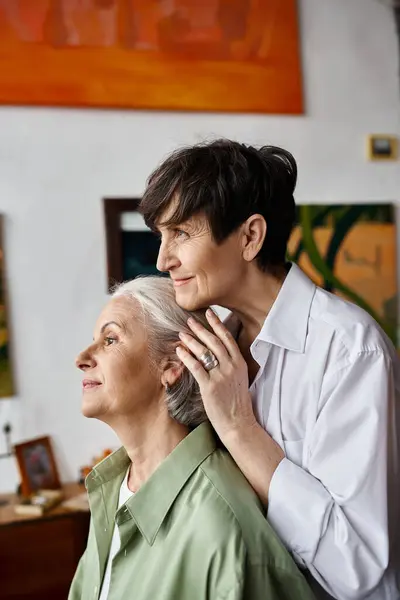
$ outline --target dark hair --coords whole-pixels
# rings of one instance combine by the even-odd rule
[[[223,139],[177,150],[164,161],[150,176],[140,207],[146,223],[153,230],[157,228],[157,222],[175,197],[179,200],[166,225],[177,225],[198,214],[204,214],[208,220],[213,238],[218,244],[223,241],[253,214],[261,214],[267,222],[266,238],[257,258],[258,265],[263,271],[276,272],[285,264],[286,247],[295,220],[295,205],[293,194],[297,178],[297,166],[294,157],[286,150],[272,146],[257,148],[233,141]]]

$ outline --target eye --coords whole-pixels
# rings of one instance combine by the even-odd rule
[[[176,229],[175,231],[176,237],[183,239],[185,239],[189,237],[189,234],[186,232],[180,229]]]
[[[108,336],[104,338],[104,342],[106,346],[110,346],[111,345],[115,342],[117,341],[117,339],[113,337]]]

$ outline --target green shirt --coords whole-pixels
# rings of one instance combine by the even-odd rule
[[[125,450],[121,448],[94,468],[86,480],[92,517],[87,548],[80,562],[69,593],[69,600],[94,600],[98,598],[109,552],[114,524],[119,528],[121,548],[113,560],[108,600],[310,600],[314,598],[304,578],[266,520],[258,498],[227,452],[216,447],[216,440],[210,424],[203,423],[188,435],[161,464],[143,486],[117,510],[120,487],[130,462]]]

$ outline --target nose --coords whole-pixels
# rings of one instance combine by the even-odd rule
[[[81,352],[80,352],[75,361],[75,364],[77,368],[84,372],[96,366],[96,362],[89,348]]]
[[[179,260],[175,253],[171,249],[171,245],[166,243],[167,242],[162,241],[160,247],[157,260],[156,266],[159,271],[164,272],[168,272],[181,265]]]

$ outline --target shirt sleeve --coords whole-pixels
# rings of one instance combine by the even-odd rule
[[[320,411],[309,442],[307,471],[284,458],[272,478],[269,493],[268,520],[285,544],[329,593],[344,600],[354,600],[365,596],[378,585],[388,564],[391,531],[393,527],[390,502],[394,506],[399,500],[398,492],[391,488],[394,483],[398,452],[395,434],[395,395],[391,360],[380,352],[363,352],[350,364],[338,371],[323,383],[320,400]]]

